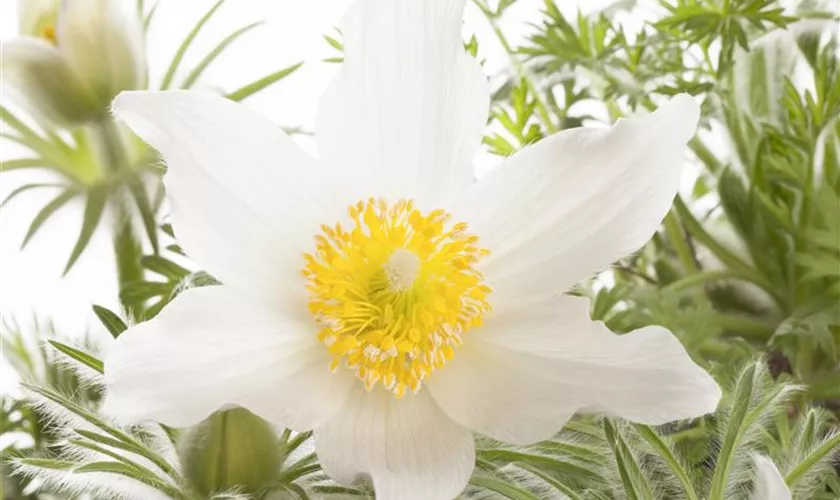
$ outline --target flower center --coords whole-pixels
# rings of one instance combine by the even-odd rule
[[[415,393],[421,389],[423,379],[452,358],[463,334],[472,327],[480,325],[483,317],[491,308],[486,298],[490,291],[476,265],[489,252],[476,246],[478,237],[466,233],[466,223],[449,224],[450,216],[440,209],[423,215],[410,200],[401,200],[391,206],[383,200],[370,199],[348,207],[353,226],[345,230],[340,224],[320,227],[323,233],[315,236],[316,251],[304,255],[306,262],[303,272],[310,295],[309,308],[321,328],[318,335],[333,357],[330,367],[334,371],[341,365],[353,370],[369,391],[379,383],[399,398],[408,389]]]
[[[416,279],[420,270],[421,263],[419,257],[414,253],[408,250],[401,248],[397,248],[393,252],[384,265],[383,263],[383,269],[388,279],[389,284],[392,290],[398,292],[404,291],[410,288]]]

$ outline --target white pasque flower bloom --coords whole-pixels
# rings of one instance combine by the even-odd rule
[[[700,110],[688,96],[677,96],[653,114],[602,129],[583,128],[561,132],[508,158],[500,167],[475,183],[471,163],[482,136],[489,108],[488,85],[477,62],[465,54],[460,35],[464,0],[359,0],[343,23],[346,62],[321,101],[316,130],[321,159],[311,158],[276,126],[241,105],[207,94],[187,92],[124,93],[114,103],[115,114],[162,153],[169,167],[166,176],[173,225],[185,250],[225,285],[187,290],[154,319],[123,333],[106,358],[106,412],[124,417],[156,419],[177,427],[194,424],[224,404],[238,404],[277,424],[298,430],[313,429],[320,462],[330,476],[345,483],[369,475],[380,499],[450,499],[463,489],[474,467],[473,431],[516,444],[550,439],[577,410],[603,411],[652,425],[713,412],[721,394],[712,378],[692,362],[679,342],[664,328],[648,327],[620,337],[589,318],[587,301],[562,295],[573,284],[642,246],[653,235],[677,191],[686,144],[695,131]]]
[[[773,462],[769,458],[759,455],[754,456],[755,472],[754,488],[752,496],[752,500],[791,500],[792,495],[782,476]]]
[[[135,11],[127,7],[128,3],[117,0],[20,0],[19,5],[20,36],[3,43],[2,77],[33,111],[49,120],[64,125],[74,125],[107,116],[109,104],[119,92],[141,88],[145,77],[146,65],[141,20]]]

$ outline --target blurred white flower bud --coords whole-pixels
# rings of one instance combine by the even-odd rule
[[[72,126],[106,117],[111,100],[121,91],[141,88],[146,70],[141,21],[135,11],[119,0],[25,0],[20,2],[20,28],[22,36],[3,44],[3,78],[31,109],[34,113],[60,125]]]
[[[136,89],[143,85],[146,66],[142,25],[138,15],[130,6],[135,3],[116,0],[64,0],[58,21],[58,47],[76,72],[83,76],[90,90],[101,100],[108,103],[121,91]]]
[[[18,9],[19,31],[20,35],[44,38],[54,44],[56,39],[55,32],[55,28],[57,24],[58,13],[61,5],[61,0],[18,0]]]

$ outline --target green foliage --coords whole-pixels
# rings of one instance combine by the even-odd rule
[[[642,251],[616,264],[608,276],[580,288],[593,299],[593,314],[619,332],[657,323],[671,329],[697,358],[719,367],[770,352],[776,372],[787,371],[809,388],[802,397],[838,408],[840,325],[840,155],[840,95],[837,40],[831,33],[839,15],[812,2],[792,16],[772,0],[682,0],[662,3],[659,18],[637,29],[628,29],[610,17],[627,5],[568,19],[553,1],[546,1],[542,21],[521,48],[510,47],[497,24],[505,9],[492,10],[477,1],[509,52],[518,74],[496,90],[490,133],[484,138],[492,153],[506,155],[551,133],[555,128],[566,129],[603,115],[615,118],[655,108],[664,98],[687,91],[702,102],[701,132],[689,143],[699,170],[692,196],[680,195],[660,231]],[[809,24],[788,29],[801,18],[809,18]],[[710,149],[711,141],[724,144]]]
[[[579,414],[555,438],[530,446],[512,446],[477,436],[476,470],[462,499],[505,498],[517,500],[550,498],[591,499],[691,499],[728,500],[749,499],[754,477],[752,457],[757,454],[772,456],[797,499],[833,498],[840,492],[831,464],[840,457],[840,432],[827,430],[833,418],[824,410],[803,407],[796,415],[790,413],[800,386],[774,381],[763,360],[748,363],[733,375],[727,398],[716,414],[694,422],[675,423],[657,428]],[[240,490],[195,492],[178,457],[180,448],[195,442],[195,432],[185,434],[157,425],[124,427],[98,414],[96,402],[68,395],[67,391],[34,382],[27,382],[30,406],[11,409],[2,416],[21,427],[12,412],[32,408],[48,417],[49,426],[64,443],[54,455],[13,459],[14,468],[25,476],[36,476],[45,482],[38,491],[65,492],[83,491],[105,495],[128,494],[136,496],[152,489],[173,499],[226,498],[219,495],[239,495],[232,498],[270,499],[279,494],[290,494],[292,498],[373,498],[369,485],[350,488],[335,485],[323,474],[311,447],[311,433],[296,434],[287,430],[278,434],[272,453],[277,466],[270,482],[246,495]],[[92,357],[73,355],[69,365],[84,370]],[[229,461],[230,454],[216,452],[201,455],[203,461]],[[87,382],[97,388],[102,383],[100,375],[95,375]],[[62,351],[79,352],[77,348],[61,345]],[[206,470],[214,471],[214,465],[201,462]],[[235,446],[236,441],[226,441],[225,446]]]
[[[668,15],[656,23],[657,28],[673,32],[680,37],[707,50],[715,43],[719,44],[719,53],[717,65],[718,75],[728,70],[734,62],[735,48],[749,49],[749,38],[751,33],[767,31],[770,26],[782,28],[795,19],[782,14],[784,10],[773,0],[739,0],[709,1],[680,0],[674,5],[667,2],[661,4],[669,11]]]
[[[57,336],[50,323],[43,324],[35,319],[32,332],[36,335],[23,333],[16,323],[4,319],[0,341],[4,359],[22,379],[74,394],[77,400],[85,404],[99,400],[99,391],[91,388],[86,381],[87,372],[79,372],[68,365],[75,362],[47,343],[47,338]],[[30,406],[25,400],[4,396],[0,400],[0,434],[6,443],[0,453],[3,459],[1,481],[5,499],[41,500],[38,495],[26,493],[30,482],[29,478],[13,475],[8,460],[14,457],[32,457],[43,459],[54,456],[51,446],[59,436],[60,429],[49,426],[50,416],[38,408]],[[83,352],[55,340],[48,340],[54,346],[61,346],[69,352]],[[86,339],[83,350],[93,350],[90,341]],[[89,360],[96,360],[90,355]]]
[[[789,418],[790,405],[801,388],[793,384],[774,381],[763,361],[747,363],[727,388],[730,395],[713,416],[691,423],[670,424],[659,428],[579,415],[554,439],[531,447],[514,448],[498,443],[479,441],[478,470],[464,498],[483,498],[478,491],[490,489],[505,498],[552,498],[645,499],[670,499],[749,500],[753,488],[754,474],[753,457],[757,454],[773,456],[794,494],[793,499],[835,498],[839,493],[831,461],[840,458],[840,433],[825,430],[831,425],[827,412],[815,408],[805,409],[798,415]]]

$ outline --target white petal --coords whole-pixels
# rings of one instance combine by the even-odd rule
[[[586,299],[563,297],[539,308],[506,309],[502,303],[481,328],[471,331],[463,348],[447,366],[430,377],[428,387],[444,411],[461,424],[506,441],[525,443],[547,438],[560,429],[569,415],[579,409],[605,411],[637,422],[660,424],[674,420],[697,417],[715,410],[722,393],[712,378],[692,361],[676,338],[661,327],[649,327],[621,336],[613,334],[602,323],[590,321]],[[533,414],[511,407],[515,404],[538,408]],[[557,416],[555,422],[544,416],[550,412]]]
[[[146,68],[143,30],[140,18],[133,6],[119,0],[64,0],[59,16],[57,37],[59,48],[76,72],[86,80],[91,91],[106,103],[121,91],[140,88],[145,78]]]
[[[316,129],[320,158],[337,168],[352,170],[362,182],[358,197],[383,196],[395,199],[421,197],[423,202],[436,203],[473,180],[472,162],[488,118],[489,94],[487,82],[478,63],[465,53],[461,36],[464,0],[359,0],[347,13],[342,24],[346,60],[338,76],[322,97]]]
[[[573,284],[641,247],[654,233],[671,204],[678,188],[687,141],[694,135],[699,115],[699,108],[690,97],[681,94],[655,112],[643,118],[620,121],[610,129],[579,128],[561,132],[517,153],[477,183],[456,205],[455,216],[469,223],[470,231],[479,236],[481,245],[492,252],[483,269],[492,287],[515,290],[522,297],[562,293]]]
[[[351,484],[366,476],[373,481],[377,500],[424,500],[435,499],[448,500],[455,497],[465,488],[474,467],[474,446],[472,433],[452,421],[440,410],[426,391],[397,400],[391,393],[378,389],[368,393],[358,384],[348,397],[344,406],[323,426],[315,429],[315,441],[320,463],[328,475],[345,484]]]
[[[752,496],[752,500],[791,500],[792,495],[783,478],[773,462],[765,456],[756,455],[754,458],[756,470],[755,483],[754,490]]]
[[[580,407],[580,388],[560,386],[552,379],[543,377],[510,365],[505,352],[498,349],[487,349],[470,339],[467,345],[456,351],[455,358],[427,379],[427,388],[440,406],[452,419],[473,430],[501,441],[517,444],[528,444],[548,439],[555,435]],[[475,330],[475,335],[480,335],[479,330]]]
[[[190,289],[180,295],[155,318],[132,328],[121,335],[109,351],[105,360],[107,395],[103,410],[106,414],[129,420],[153,419],[177,427],[195,424],[220,407],[230,404],[243,406],[273,423],[301,430],[309,429],[325,420],[339,408],[355,379],[342,373],[330,374],[328,352],[317,342],[314,324],[307,317],[297,318],[263,307],[226,285]]]
[[[320,224],[333,222],[344,214],[349,201],[338,199],[331,189],[330,178],[320,169],[319,165],[276,126],[260,115],[243,106],[209,93],[174,91],[122,93],[114,102],[114,113],[138,134],[161,152],[169,169],[164,180],[171,201],[172,219],[177,238],[189,255],[209,272],[224,282],[265,298],[276,299],[285,294],[291,300],[305,300],[304,281],[299,272],[304,263],[301,253],[312,249]]]

